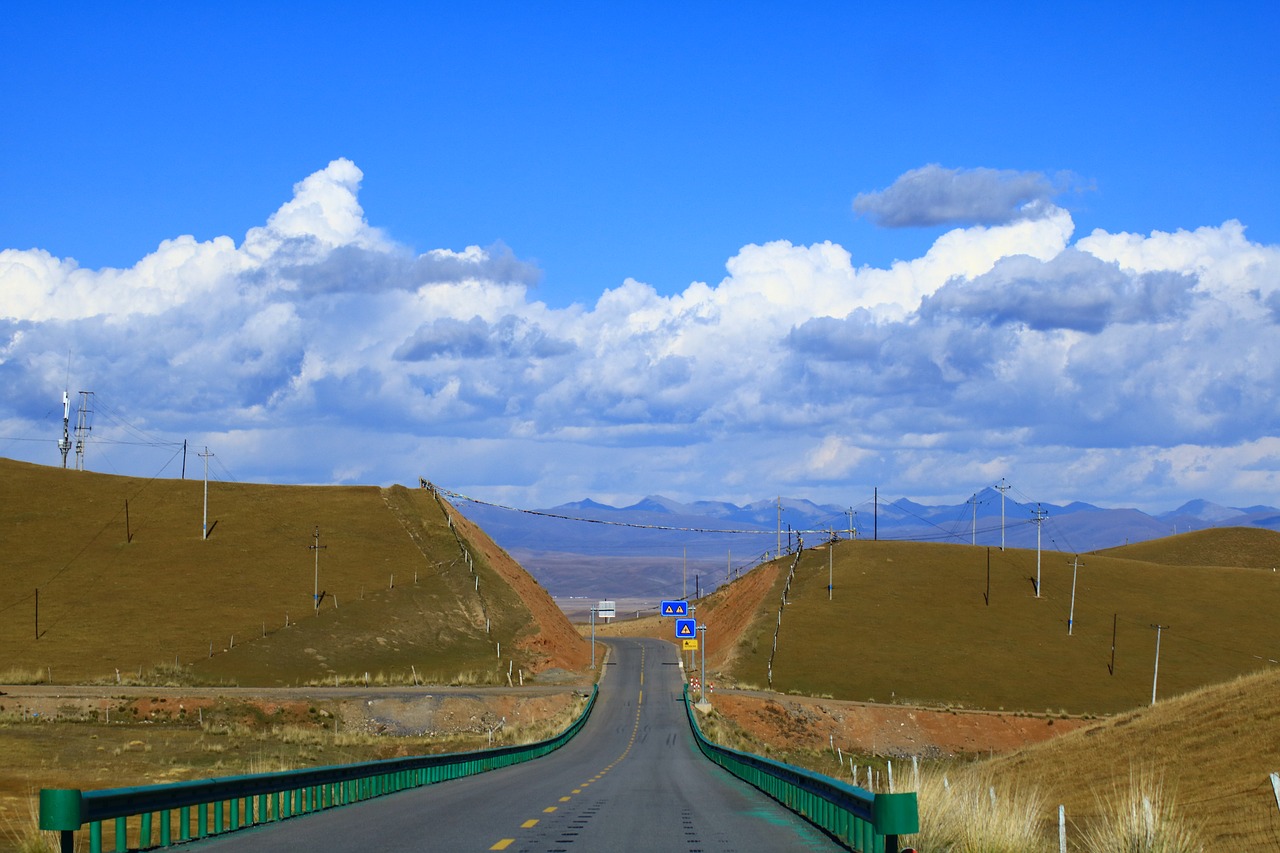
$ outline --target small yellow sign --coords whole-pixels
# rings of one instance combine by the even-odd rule
[[[684,639],[682,642],[684,651],[697,651],[699,647],[699,639]]]

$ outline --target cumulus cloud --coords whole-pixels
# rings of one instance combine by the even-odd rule
[[[1052,179],[1042,173],[984,168],[948,169],[936,164],[930,164],[904,173],[887,189],[857,194],[853,203],[854,210],[879,225],[892,228],[949,225],[996,225],[1043,216],[1053,208],[1052,200],[1076,180],[1065,172]]]
[[[602,291],[595,304],[553,309],[532,297],[539,270],[501,245],[412,251],[369,224],[358,198],[360,169],[341,159],[301,181],[276,213],[241,239],[175,237],[127,269],[90,270],[41,250],[0,250],[0,424],[49,437],[45,444],[0,445],[0,451],[55,463],[61,391],[70,378],[152,435],[210,445],[243,478],[285,481],[412,481],[416,475],[525,504],[607,495],[750,498],[785,491],[844,501],[875,483],[912,496],[962,497],[1001,475],[1041,482],[1048,496],[1134,504],[1172,494],[1264,503],[1280,484],[1274,388],[1280,385],[1280,248],[1250,242],[1240,222],[1151,235],[1097,232],[1075,240],[1071,214],[1049,203],[1054,187],[1042,176],[992,170],[917,169],[918,185],[953,188],[915,210],[965,210],[970,225],[943,233],[923,255],[880,268],[863,265],[836,243],[747,245],[727,261],[724,278],[665,295],[634,279]],[[905,178],[864,205],[878,216],[905,216],[912,203]],[[986,192],[990,208],[963,207]]]

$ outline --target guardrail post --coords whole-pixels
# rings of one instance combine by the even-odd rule
[[[82,826],[82,802],[81,791],[77,789],[41,789],[39,801],[39,826],[41,830],[56,831],[60,833],[60,848],[63,853],[71,853],[74,849],[74,832]]]
[[[872,806],[873,820],[877,834],[885,836],[885,853],[899,853],[898,835],[919,833],[919,824],[917,798],[914,792],[907,793],[875,794]]]

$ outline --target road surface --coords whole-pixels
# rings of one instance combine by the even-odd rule
[[[280,851],[470,851],[505,850],[514,853],[571,853],[591,851],[677,851],[684,853],[760,853],[767,851],[830,851],[842,849],[825,834],[701,756],[690,733],[681,698],[682,681],[675,646],[657,639],[606,639],[612,649],[591,720],[571,742],[551,755],[520,765],[233,833],[189,845],[191,850]]]

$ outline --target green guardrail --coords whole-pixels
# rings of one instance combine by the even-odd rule
[[[756,755],[727,748],[712,742],[701,732],[685,686],[684,699],[691,728],[698,746],[705,756],[763,792],[825,831],[851,849],[860,853],[899,853],[899,836],[920,831],[916,793],[875,794],[830,777]]]
[[[138,849],[152,849],[306,814],[416,787],[489,771],[543,756],[566,744],[585,724],[595,704],[598,690],[594,686],[585,709],[566,730],[554,737],[530,744],[495,748],[473,752],[426,755],[288,771],[105,790],[41,789],[39,804],[39,828],[60,833],[60,850],[69,853],[75,849],[74,833],[88,825],[90,853],[103,852],[103,822],[114,821],[114,851],[129,851],[130,823],[136,817]]]

